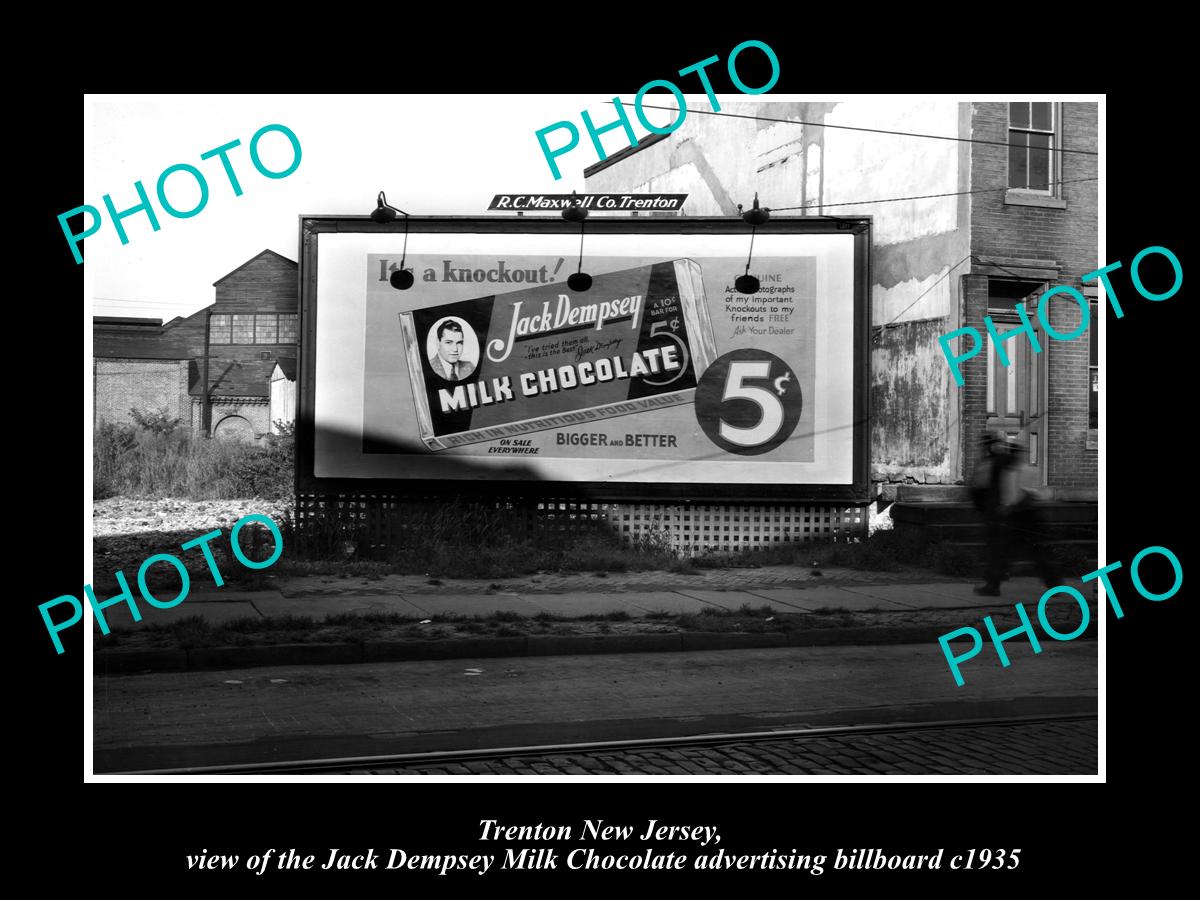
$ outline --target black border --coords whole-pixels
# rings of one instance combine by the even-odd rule
[[[314,474],[314,425],[313,421],[317,263],[317,236],[323,233],[404,234],[405,220],[377,224],[368,216],[299,216],[299,245],[300,341],[296,430],[296,493],[380,494],[446,496],[468,493],[475,496],[575,497],[598,500],[625,501],[661,499],[702,501],[814,501],[863,503],[871,501],[869,461],[870,433],[869,372],[871,223],[870,216],[837,218],[809,217],[773,218],[757,229],[776,234],[836,234],[850,231],[854,238],[853,396],[853,480],[850,484],[818,485],[783,483],[739,484],[717,483],[658,484],[635,482],[582,482],[555,480],[516,480],[494,481],[318,478]],[[480,217],[410,217],[408,230],[431,233],[524,233],[538,235],[575,234],[576,225],[557,217],[492,216]],[[631,216],[590,219],[587,230],[594,234],[746,234],[749,230],[743,222],[726,217],[647,217]]]

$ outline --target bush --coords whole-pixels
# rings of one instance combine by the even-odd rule
[[[144,430],[157,435],[165,435],[173,433],[181,421],[178,417],[170,417],[165,407],[152,411],[144,411],[131,407],[130,414],[137,426]]]

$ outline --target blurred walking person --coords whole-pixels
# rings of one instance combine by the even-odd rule
[[[989,431],[982,438],[982,454],[975,470],[972,493],[976,507],[982,514],[986,528],[987,564],[985,584],[974,589],[976,594],[999,597],[1001,583],[1007,578],[1009,565],[1019,554],[1033,559],[1047,588],[1060,584],[1057,567],[1049,549],[1044,542],[1047,536],[1040,508],[1041,492],[1037,469],[1027,462],[1025,448],[998,431]]]

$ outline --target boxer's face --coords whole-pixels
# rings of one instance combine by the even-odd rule
[[[438,354],[446,363],[455,364],[459,359],[463,349],[463,334],[459,331],[448,330],[443,333],[438,345]]]

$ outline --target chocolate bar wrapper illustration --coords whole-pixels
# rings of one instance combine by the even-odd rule
[[[400,313],[400,322],[421,439],[431,451],[693,402],[697,379],[715,358],[716,350],[698,263],[690,259],[681,259],[595,276],[590,290],[576,294],[559,283]],[[438,356],[439,329],[453,342],[463,335],[461,357],[452,363]]]

